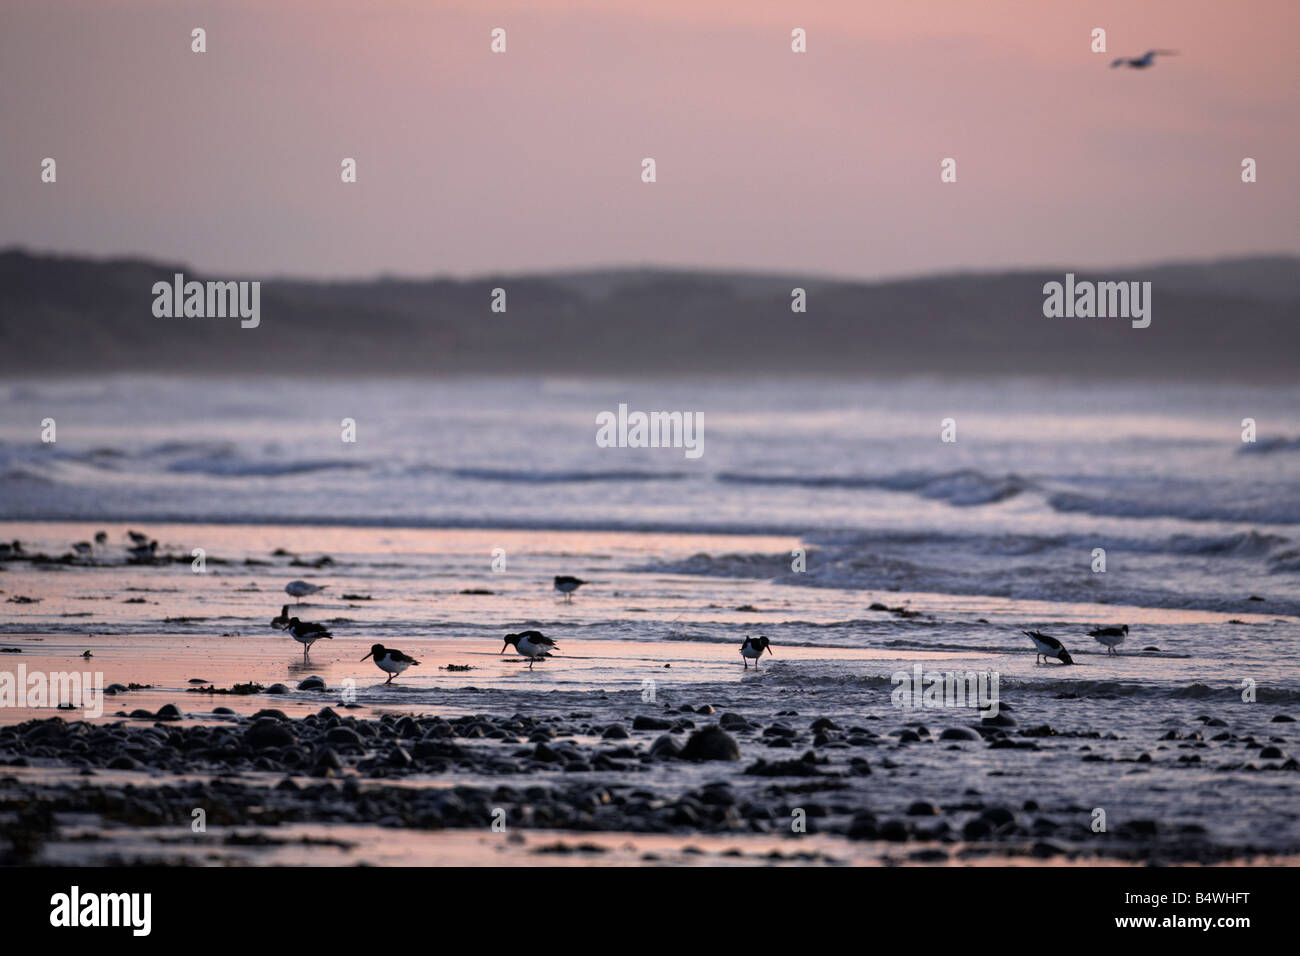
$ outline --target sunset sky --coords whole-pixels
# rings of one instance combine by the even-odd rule
[[[461,275],[620,265],[719,267],[866,277],[1031,265],[1087,267],[1255,253],[1300,253],[1300,5],[1294,2],[865,0],[589,0],[398,0],[213,2],[5,0],[0,15],[1,89],[0,247],[101,255],[142,254],[190,263],[206,271],[271,276]],[[1109,69],[1110,59],[1158,47],[1180,51],[1148,71]],[[1242,184],[1239,164],[1247,155],[1258,160],[1259,182]],[[360,182],[340,183],[341,158],[356,157]],[[940,183],[939,161],[957,159],[958,183]],[[190,29],[207,29],[208,53],[190,52]],[[508,53],[489,52],[493,27],[507,29]],[[658,183],[640,182],[641,158],[656,158]],[[1107,29],[1108,53],[1090,52],[1092,28]],[[58,184],[40,182],[40,162],[57,159]],[[789,50],[793,27],[808,31],[808,53]]]

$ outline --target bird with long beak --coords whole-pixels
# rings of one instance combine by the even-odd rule
[[[412,666],[418,666],[420,662],[397,649],[387,648],[380,644],[375,644],[361,660],[373,657],[375,664],[382,670],[390,675],[385,685],[392,683],[394,677]]]
[[[504,653],[508,647],[513,646],[519,654],[529,659],[530,672],[536,659],[549,656],[548,651],[559,648],[554,641],[536,630],[528,630],[517,634],[507,634],[504,639],[504,644],[500,653]]]
[[[1035,630],[1035,631],[1023,631],[1032,640],[1037,650],[1036,663],[1042,659],[1042,663],[1046,663],[1046,657],[1056,657],[1064,664],[1071,666],[1074,662],[1062,643],[1058,639]]]
[[[745,669],[748,669],[748,659],[755,659],[755,668],[758,669],[758,661],[764,649],[768,650],[769,655],[774,656],[770,646],[770,640],[765,636],[759,636],[758,638],[746,637],[740,649],[740,653],[744,659]]]

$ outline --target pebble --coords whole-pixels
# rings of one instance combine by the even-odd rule
[[[741,715],[733,713],[725,713],[718,719],[718,725],[724,729],[729,730],[744,730],[751,729],[752,726],[748,720]]]
[[[673,722],[667,719],[652,717],[644,715],[638,715],[633,718],[632,730],[666,730],[673,728]]]
[[[679,755],[683,760],[707,761],[712,760],[735,761],[741,759],[740,749],[735,739],[720,726],[710,725],[692,733]]]
[[[284,722],[267,717],[255,721],[245,734],[245,740],[252,748],[261,749],[290,746],[294,745],[298,741],[291,727]]]

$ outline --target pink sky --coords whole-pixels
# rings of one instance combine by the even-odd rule
[[[100,255],[135,253],[189,262],[208,271],[258,275],[476,274],[611,265],[722,267],[867,277],[1029,265],[1086,267],[1264,252],[1300,253],[1300,3],[1279,2],[922,0],[720,0],[463,2],[459,0],[191,2],[6,0],[0,13],[1,137],[0,245]],[[1181,51],[1149,71],[1110,70],[1109,59],[1156,47]],[[338,181],[344,156],[358,159],[359,184]],[[958,183],[940,184],[939,160],[957,158]],[[640,161],[650,155],[658,163],[658,183],[640,182]],[[1107,29],[1109,53],[1089,52],[1092,27]],[[508,53],[489,53],[489,31],[508,30]],[[808,30],[808,54],[790,52],[790,29]],[[40,183],[40,160],[58,160],[58,184]],[[208,30],[207,54],[188,50],[193,26]],[[1240,161],[1258,160],[1259,183],[1240,183]]]

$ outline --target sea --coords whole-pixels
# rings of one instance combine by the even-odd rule
[[[871,720],[882,735],[979,723],[970,710],[897,706],[900,673],[991,673],[1017,726],[1048,729],[1035,750],[911,746],[908,769],[855,782],[870,805],[895,813],[919,798],[950,804],[973,790],[990,798],[1203,828],[1212,844],[1288,854],[1300,848],[1295,772],[1278,767],[1295,752],[1300,693],[1300,387],[1024,379],[787,380],[744,376],[707,380],[448,377],[437,381],[317,378],[286,355],[284,377],[227,379],[130,375],[0,383],[0,541],[21,541],[24,555],[0,560],[0,645],[22,649],[24,664],[52,666],[89,650],[108,680],[152,685],[141,699],[205,710],[185,695],[190,680],[284,682],[319,673],[331,689],[293,692],[283,706],[306,713],[336,701],[345,680],[369,707],[450,713],[593,710],[621,720],[647,708],[707,703],[763,721],[825,716],[846,725]],[[601,447],[597,421],[620,407],[695,415],[701,455],[679,447]],[[309,652],[269,626],[294,578],[324,586],[295,612],[328,623],[335,635]],[[528,627],[545,631],[560,650],[532,668],[502,650],[502,635]],[[404,649],[423,661],[389,685],[362,655],[375,642]],[[1076,663],[1038,662],[1026,629],[1056,636]],[[762,633],[773,645],[757,670],[741,661],[740,641]],[[128,530],[159,541],[156,562],[130,559]],[[1123,624],[1130,630],[1114,656],[1086,632]],[[559,573],[587,582],[568,600],[550,586]],[[80,555],[71,547],[101,531],[109,540]],[[34,717],[22,708],[0,713],[4,722]]]

